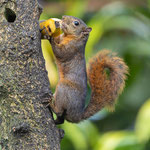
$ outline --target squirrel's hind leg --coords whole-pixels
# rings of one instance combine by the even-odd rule
[[[54,98],[50,101],[50,106],[53,112],[56,114],[57,118],[58,119],[54,120],[55,124],[58,125],[59,124],[63,124],[65,119],[66,112],[67,111],[62,108],[64,107],[59,107],[59,109],[55,103]],[[60,110],[60,108],[61,108],[61,109]]]
[[[64,122],[64,116],[60,116],[59,118],[59,115],[55,121],[54,119],[54,121],[56,125],[63,124]]]
[[[57,115],[57,119],[55,120],[54,121],[56,125],[61,124],[63,124],[65,119],[66,111],[66,109],[61,116]]]

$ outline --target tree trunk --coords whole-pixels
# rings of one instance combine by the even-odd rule
[[[46,70],[45,69],[45,64],[41,49],[41,45],[39,27],[38,19],[39,19],[41,9],[38,4],[37,0],[0,0],[0,150],[56,150],[60,150],[60,130],[56,128],[49,110],[42,102],[45,98],[50,98],[51,94]]]

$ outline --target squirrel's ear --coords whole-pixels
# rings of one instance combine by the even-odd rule
[[[85,35],[89,35],[89,31],[90,33],[92,29],[91,27],[87,27],[82,33]]]
[[[91,32],[92,30],[92,28],[91,27],[87,27],[86,30],[86,32]]]

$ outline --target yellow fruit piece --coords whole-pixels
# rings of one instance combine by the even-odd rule
[[[56,18],[50,18],[50,19],[42,21],[40,21],[40,28],[42,36],[42,40],[46,34],[46,36],[51,36],[55,37],[60,35],[62,33],[61,26],[61,20]]]

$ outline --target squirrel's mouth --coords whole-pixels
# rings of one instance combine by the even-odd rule
[[[67,25],[63,22],[62,21],[61,27],[64,33],[68,32],[67,31]]]

